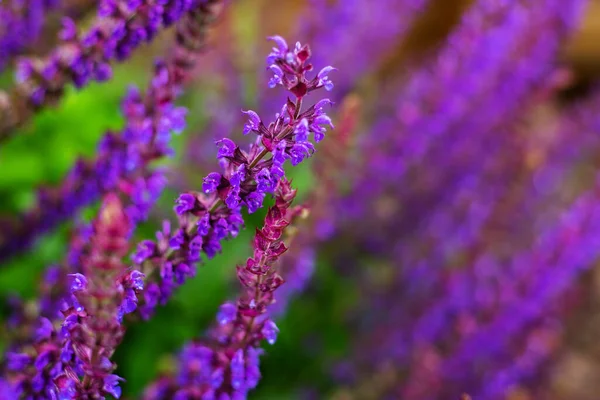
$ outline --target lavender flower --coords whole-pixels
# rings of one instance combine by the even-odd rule
[[[340,108],[338,127],[331,132],[329,141],[324,142],[321,149],[323,155],[317,158],[312,165],[315,178],[315,187],[307,201],[311,211],[297,216],[305,220],[303,224],[298,221],[292,221],[293,225],[299,225],[300,231],[293,239],[293,249],[283,257],[280,268],[281,274],[286,277],[286,285],[281,287],[278,292],[277,302],[270,306],[269,311],[274,317],[283,315],[289,303],[303,292],[311,283],[315,269],[317,250],[322,243],[330,239],[335,226],[332,221],[332,217],[335,213],[335,205],[339,203],[344,181],[340,178],[349,167],[352,154],[353,136],[356,132],[357,112],[360,104],[358,99],[354,96],[348,96],[343,102]],[[328,103],[322,103],[314,107],[319,108]]]
[[[157,304],[164,304],[170,297],[176,287],[195,274],[195,266],[200,259],[200,250],[210,259],[220,252],[222,239],[236,236],[242,224],[241,208],[246,207],[251,214],[261,208],[265,195],[273,191],[277,181],[284,177],[283,165],[288,159],[294,166],[315,152],[313,144],[305,140],[298,143],[295,132],[298,125],[307,123],[320,130],[331,123],[322,108],[331,102],[324,100],[302,111],[302,102],[305,95],[323,87],[316,76],[310,79],[305,75],[312,68],[308,62],[310,55],[309,47],[298,44],[294,50],[286,49],[285,56],[272,55],[269,61],[283,70],[282,83],[296,98],[295,102],[288,100],[273,122],[266,125],[255,112],[247,112],[250,119],[244,130],[257,135],[257,139],[247,152],[242,150],[229,139],[216,142],[219,149],[218,158],[222,159],[223,173],[213,172],[205,177],[202,187],[203,193],[193,192],[183,193],[177,200],[179,226],[172,230],[169,224],[165,224],[162,232],[157,233],[156,250],[145,258],[141,257],[139,252],[134,255],[139,267],[148,277],[148,289],[144,294],[144,303],[140,308],[143,318],[149,318]],[[283,39],[276,37],[277,42],[282,43]],[[271,158],[263,159],[271,153]],[[297,150],[300,145],[302,152]]]
[[[61,331],[49,329],[53,324],[47,319],[34,317],[25,326],[31,325],[23,340],[16,341],[11,346],[18,354],[36,352],[41,348],[48,350],[30,361],[24,369],[7,371],[18,383],[19,393],[37,395],[47,398],[59,394],[67,399],[85,393],[97,395],[103,393],[118,397],[120,391],[118,384],[119,378],[110,372],[115,368],[108,360],[122,333],[121,321],[124,315],[136,310],[138,299],[137,293],[143,289],[143,275],[138,271],[122,271],[112,284],[105,283],[103,290],[112,291],[113,303],[103,305],[112,309],[111,315],[90,315],[98,303],[89,300],[98,294],[94,285],[103,283],[87,280],[86,265],[98,261],[97,248],[88,246],[93,241],[93,230],[82,229],[70,249],[67,265],[51,271],[52,282],[48,288],[43,290],[40,302],[42,314],[56,321],[57,311],[62,311],[65,315]],[[112,210],[117,209],[117,217],[123,218],[122,212],[132,225],[145,217],[158,191],[156,173],[149,174],[147,180],[142,176],[148,163],[170,151],[168,147],[169,131],[181,129],[182,110],[172,106],[172,99],[178,88],[187,78],[186,70],[191,64],[182,64],[182,59],[193,60],[193,53],[180,48],[180,53],[173,56],[167,65],[159,63],[147,97],[143,99],[133,90],[122,106],[129,122],[122,136],[131,142],[119,142],[108,134],[102,146],[122,145],[120,152],[107,152],[115,161],[98,163],[105,179],[116,179],[111,184],[118,186],[125,203],[111,198]],[[189,35],[179,35],[180,40],[187,40],[186,47],[204,41],[204,27],[214,17],[202,8],[189,13],[179,29],[195,27]],[[68,270],[72,275],[71,295],[66,290],[65,274]],[[95,332],[108,340],[96,348],[93,336]],[[102,357],[90,359],[85,348],[102,353]],[[120,234],[128,238],[133,228],[122,226]],[[39,337],[39,323],[50,333]],[[113,259],[103,266],[118,268]],[[36,363],[37,370],[31,370],[32,362],[39,359]],[[152,248],[147,246],[145,253],[152,252]]]
[[[155,76],[145,99],[133,88],[124,100],[122,108],[127,120],[127,124],[120,137],[110,132],[106,134],[99,145],[97,159],[91,162],[79,160],[61,186],[52,190],[43,190],[39,192],[37,206],[21,218],[25,222],[18,231],[6,231],[7,239],[0,250],[0,258],[5,258],[29,246],[36,236],[51,229],[78,210],[91,203],[104,193],[120,187],[132,198],[132,203],[128,211],[137,222],[145,219],[151,206],[166,183],[163,172],[150,170],[150,164],[156,160],[169,154],[170,150],[167,145],[169,133],[181,130],[181,120],[185,110],[165,101],[165,97],[172,89],[172,81],[164,81],[159,77],[167,72],[167,66],[158,62],[155,71]],[[161,121],[162,127],[155,125],[153,121]]]
[[[390,86],[390,99],[396,98],[396,105],[389,118],[382,116],[361,148],[367,162],[357,172],[365,176],[356,180],[350,208],[345,214],[352,225],[341,225],[338,230],[350,236],[357,221],[374,223],[355,242],[364,251],[377,257],[384,266],[362,275],[362,281],[375,281],[360,298],[373,299],[352,314],[365,329],[365,336],[356,346],[354,371],[372,378],[383,365],[396,373],[396,380],[380,395],[413,399],[453,396],[468,388],[477,395],[477,385],[485,386],[486,376],[476,374],[470,365],[489,374],[505,372],[514,348],[501,341],[497,345],[506,351],[497,365],[485,354],[492,336],[478,336],[480,348],[469,347],[472,358],[465,363],[444,363],[457,338],[478,330],[478,325],[496,312],[483,305],[493,301],[487,289],[503,282],[502,296],[512,299],[517,289],[511,289],[519,272],[525,274],[525,264],[504,284],[505,269],[492,267],[510,245],[519,248],[531,231],[528,226],[521,228],[523,216],[515,206],[516,185],[527,181],[519,164],[525,156],[518,134],[522,129],[511,124],[523,110],[514,105],[536,102],[539,88],[550,75],[558,44],[572,26],[572,20],[582,2],[561,3],[550,1],[540,4],[529,3],[511,7],[479,1],[470,8],[438,54],[436,63],[416,72],[401,87]],[[552,32],[543,43],[527,36],[532,22]],[[500,226],[510,226],[514,231],[488,244],[484,234]],[[339,259],[346,272],[360,273],[363,265],[347,254]],[[479,45],[495,49],[488,57],[481,51],[469,52]],[[487,272],[494,277],[475,281],[472,275]],[[527,205],[537,207],[539,197],[527,196]],[[379,105],[382,114],[390,100],[386,100]],[[516,384],[525,376],[510,375]],[[385,318],[371,310],[385,309]],[[506,214],[508,207],[514,207],[514,215]],[[517,334],[513,333],[498,335],[504,338]],[[348,264],[360,267],[349,271]]]
[[[275,205],[268,210],[263,229],[257,230],[253,244],[254,254],[247,261],[245,265],[237,267],[237,275],[244,288],[244,292],[235,304],[227,302],[221,306],[217,316],[218,323],[210,333],[208,340],[191,342],[185,346],[179,357],[177,377],[162,377],[144,392],[143,399],[198,398],[216,398],[223,399],[246,398],[248,392],[256,387],[260,379],[259,359],[263,351],[259,346],[263,340],[272,345],[276,341],[279,330],[276,325],[269,317],[267,310],[274,301],[274,292],[285,280],[276,272],[275,263],[288,248],[281,241],[282,236],[291,219],[304,209],[300,207],[290,208],[296,193],[285,179],[281,179],[275,191]]]
[[[548,292],[553,287],[554,269],[569,271],[570,262],[578,264],[576,256],[560,257],[558,261],[566,264],[562,267],[551,265],[563,248],[561,242],[575,226],[594,229],[584,221],[594,214],[595,194],[588,193],[558,221],[545,211],[544,197],[548,196],[555,203],[560,192],[565,193],[564,186],[557,185],[556,192],[544,190],[542,197],[529,177],[516,186],[517,174],[525,173],[517,160],[526,160],[526,149],[511,148],[504,144],[498,153],[488,151],[486,159],[496,159],[491,165],[500,173],[501,180],[491,179],[489,173],[478,168],[455,183],[451,198],[447,196],[437,208],[429,208],[421,226],[411,231],[412,238],[403,238],[388,257],[394,261],[392,271],[382,272],[383,276],[393,271],[394,284],[387,275],[386,284],[375,285],[362,297],[374,299],[366,306],[371,310],[386,306],[386,323],[376,321],[380,316],[361,318],[369,333],[357,348],[371,342],[369,353],[359,350],[355,368],[365,375],[365,365],[393,365],[399,375],[393,387],[385,389],[404,398],[451,395],[469,386],[472,394],[493,398],[502,398],[510,387],[540,378],[541,366],[555,351],[555,341],[561,330],[558,320],[565,308],[550,300],[542,306],[538,297],[526,299],[522,291],[532,287]],[[597,117],[567,109],[560,127],[565,133],[552,133],[558,137],[578,137],[577,142],[560,149],[548,145],[551,162],[542,164],[527,172],[528,176],[555,174],[556,183],[566,180],[570,156],[587,154],[584,147],[592,146]],[[529,217],[525,225],[537,226],[534,233],[526,226],[515,240],[514,228],[500,239],[486,239],[486,232],[499,229],[498,222],[513,227],[522,225],[523,215],[515,210],[525,205],[530,214],[543,216],[544,224],[531,224]],[[540,232],[545,232],[531,250],[526,245],[522,253],[504,255],[515,259],[509,263],[491,255],[511,241],[524,242],[529,235],[540,236]],[[446,364],[444,358],[455,357],[447,352],[458,351],[458,341],[462,338],[478,338],[479,347],[472,345],[459,362],[454,358],[451,364]],[[492,328],[487,324],[505,312],[504,319]],[[573,242],[589,248],[583,237],[578,236]],[[511,215],[506,215],[506,203],[511,205]],[[540,141],[534,141],[536,150],[540,150]],[[538,256],[530,256],[529,251],[539,251]],[[477,365],[481,374],[472,369],[470,365]],[[461,371],[449,371],[460,364]],[[408,375],[401,373],[404,368],[411,370]],[[498,194],[502,194],[503,202],[497,202]],[[563,285],[562,290],[564,300],[567,291]],[[595,104],[596,98],[591,98],[589,104]],[[505,309],[511,302],[514,309]],[[566,229],[562,220],[569,221]],[[507,131],[504,136],[516,135]],[[589,265],[589,260],[579,265]]]
[[[137,293],[143,290],[143,274],[138,271],[130,269],[120,261],[129,251],[128,241],[131,220],[127,215],[118,197],[110,195],[104,199],[103,208],[94,224],[89,253],[82,262],[82,273],[72,274],[71,292],[73,300],[71,307],[64,312],[65,317],[61,332],[61,351],[62,373],[54,377],[59,395],[65,398],[77,398],[83,396],[102,396],[111,395],[119,399],[121,392],[117,382],[121,379],[112,373],[116,367],[109,359],[122,339],[125,328],[121,325],[124,314],[133,312],[137,306]]]
[[[581,8],[582,1],[568,2],[568,10],[564,10],[565,3],[550,1],[538,5],[526,4],[510,7],[478,1],[464,14],[461,22],[446,40],[446,45],[440,51],[433,64],[413,73],[409,82],[403,85],[400,91],[393,90],[389,93],[395,99],[393,117],[383,117],[375,129],[378,134],[369,135],[369,140],[364,143],[365,153],[377,158],[365,170],[365,178],[357,181],[356,190],[372,189],[374,195],[379,196],[389,182],[401,179],[413,171],[427,156],[435,158],[447,154],[448,149],[460,148],[459,143],[469,144],[478,135],[466,136],[464,132],[493,132],[492,128],[500,126],[522,110],[517,104],[523,105],[553,70],[553,61],[561,41],[569,31]],[[549,33],[542,42],[526,36],[532,26],[523,19],[522,15],[528,15],[527,21],[535,21],[541,30],[547,27]],[[476,106],[479,112],[470,112]],[[491,136],[481,135],[482,140]],[[482,33],[473,36],[473,31]],[[361,212],[357,207],[353,212]]]
[[[186,112],[185,108],[175,106],[174,101],[181,92],[181,87],[189,78],[189,70],[198,56],[197,49],[205,42],[207,26],[215,19],[216,8],[220,2],[215,1],[187,13],[177,27],[180,32],[176,51],[165,62],[159,61],[155,64],[154,75],[145,94],[141,94],[137,89],[131,88],[123,100],[122,111],[126,119],[126,124],[120,136],[111,132],[106,133],[98,147],[96,159],[88,161],[79,160],[60,187],[39,190],[37,206],[17,219],[21,223],[13,228],[7,227],[3,233],[4,239],[0,248],[0,261],[28,247],[37,236],[51,230],[76,211],[94,202],[103,194],[116,189],[126,192],[132,199],[127,211],[137,222],[145,219],[166,182],[163,171],[149,169],[154,162],[173,153],[168,144],[172,132],[179,133],[184,129]]]
[[[274,36],[266,62],[265,89],[283,87],[289,99],[248,103],[256,91],[246,80],[251,47],[239,48],[226,31],[216,34],[219,70],[202,99],[210,124],[201,128],[203,136],[185,146],[191,155],[203,157],[212,149],[212,163],[198,175],[198,159],[182,161],[192,175],[177,172],[175,186],[198,190],[181,190],[174,200],[175,223],[164,222],[155,240],[143,240],[133,249],[128,244],[135,224],[146,217],[166,179],[152,164],[170,153],[170,135],[184,128],[185,111],[173,105],[204,42],[204,27],[215,15],[222,2],[133,0],[128,2],[102,1],[97,8],[104,21],[100,33],[110,32],[120,20],[124,55],[177,19],[176,44],[166,62],[159,62],[150,88],[145,95],[131,89],[122,106],[128,122],[121,134],[108,133],[99,148],[99,160],[79,163],[67,188],[41,192],[39,217],[48,229],[70,216],[42,219],[68,204],[74,215],[84,203],[71,199],[79,191],[89,204],[110,192],[100,214],[91,225],[78,226],[63,263],[46,270],[37,300],[12,299],[0,394],[13,398],[120,398],[123,379],[116,374],[113,355],[128,325],[151,317],[202,264],[222,252],[222,241],[238,236],[244,224],[242,213],[252,214],[274,201],[252,243],[253,254],[235,270],[243,290],[217,309],[215,323],[202,335],[184,345],[177,358],[158,365],[162,372],[140,397],[148,399],[241,399],[249,397],[266,374],[263,343],[274,345],[285,332],[278,320],[291,300],[310,287],[317,258],[350,285],[357,301],[318,305],[319,313],[332,312],[345,320],[353,342],[330,372],[340,389],[311,397],[404,399],[475,398],[549,397],[553,357],[576,336],[583,336],[579,318],[572,316],[572,305],[589,298],[580,281],[598,259],[598,181],[590,191],[589,167],[597,164],[598,92],[580,94],[585,100],[572,105],[571,92],[556,94],[565,82],[556,55],[579,14],[584,0],[471,1],[447,37],[393,77],[392,62],[405,53],[404,34],[415,21],[417,35],[432,14],[416,22],[428,0],[383,0],[376,9],[363,0],[336,1],[309,0],[299,27],[315,46],[310,47]],[[110,78],[110,60],[93,52],[108,50],[111,60],[121,56],[100,34],[82,39],[74,22],[65,19],[60,36],[69,49],[90,48],[95,70],[54,63],[22,64],[17,75],[23,81],[12,98],[0,95],[0,109],[12,110],[6,126],[36,111],[35,100],[46,102],[60,96],[65,84]],[[290,206],[295,194],[285,168],[303,163],[318,150],[321,155],[314,160],[306,208]],[[331,98],[309,100],[308,93],[336,89]],[[340,71],[311,57],[319,45],[318,55],[344,68]],[[342,103],[336,119],[327,114],[334,103]],[[50,86],[56,75],[66,79],[56,89]],[[319,352],[320,341],[309,341],[310,351]],[[240,130],[239,141],[230,139],[232,128]],[[214,104],[213,91],[224,97]],[[130,252],[132,267],[122,260]],[[592,326],[586,309],[581,316]]]
[[[106,81],[112,77],[111,61],[115,60],[122,61],[128,58],[135,49],[145,42],[151,41],[162,27],[167,27],[191,13],[195,16],[201,15],[203,20],[210,20],[207,15],[213,16],[222,3],[218,0],[175,1],[162,4],[149,0],[130,3],[130,8],[113,0],[103,0],[99,6],[97,19],[90,29],[82,35],[77,35],[73,28],[73,24],[67,20],[61,35],[64,41],[45,59],[25,59],[19,63],[16,75],[17,87],[8,102],[0,104],[0,139],[6,139],[13,129],[42,107],[55,103],[61,98],[67,85],[72,84],[78,88],[84,87],[91,81]],[[194,31],[192,35],[203,35],[202,31]]]
[[[112,193],[105,198],[101,212],[93,225],[92,234],[81,259],[81,272],[70,274],[70,298],[64,299],[69,307],[63,310],[64,319],[60,329],[46,318],[39,318],[31,343],[23,343],[19,353],[8,353],[9,362],[6,369],[19,395],[48,398],[78,398],[82,396],[104,396],[109,394],[118,398],[120,393],[117,383],[119,379],[112,374],[115,366],[109,359],[122,338],[124,328],[121,324],[123,315],[134,311],[137,304],[137,292],[143,290],[143,273],[130,269],[120,261],[129,250],[128,240],[131,230],[131,221],[118,197]]]
[[[540,237],[534,248],[524,254],[516,255],[509,266],[503,267],[490,265],[486,266],[493,271],[502,268],[507,276],[503,277],[503,283],[519,290],[500,287],[505,293],[495,305],[497,312],[492,320],[472,335],[468,335],[463,342],[456,346],[456,352],[446,360],[448,367],[472,358],[481,359],[497,357],[506,351],[506,343],[528,329],[530,322],[547,318],[549,311],[555,309],[556,304],[582,269],[590,268],[599,255],[594,251],[588,250],[597,247],[597,194],[595,190],[582,196],[564,214],[557,226]],[[485,349],[473,350],[483,339],[486,343]],[[459,379],[460,374],[456,371],[449,375]],[[483,385],[485,390],[492,389]]]

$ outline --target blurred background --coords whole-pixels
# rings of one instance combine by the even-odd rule
[[[264,38],[273,34],[312,45],[317,70],[328,63],[338,68],[333,95],[336,127],[310,162],[289,170],[302,198],[316,205],[299,250],[310,249],[315,254],[305,272],[309,276],[278,321],[281,335],[263,358],[263,379],[251,399],[331,398],[340,399],[459,399],[463,392],[477,399],[599,399],[600,387],[600,270],[595,268],[600,250],[600,190],[596,176],[600,160],[600,39],[600,1],[489,0],[369,1],[232,0],[210,34],[209,44],[179,104],[190,108],[187,129],[174,139],[175,156],[164,163],[169,167],[169,185],[149,219],[136,233],[136,239],[152,237],[164,218],[171,218],[173,201],[181,190],[200,188],[203,176],[216,169],[214,138],[229,137],[243,142],[241,109],[254,109],[271,116],[281,105],[281,92],[268,90],[264,59],[271,46]],[[18,225],[18,217],[36,204],[35,188],[60,184],[78,157],[93,157],[101,134],[124,126],[119,104],[129,84],[144,88],[150,76],[152,60],[168,50],[174,36],[168,31],[116,68],[113,80],[77,91],[71,87],[59,106],[40,112],[11,139],[0,146],[0,219],[10,226]],[[132,325],[116,356],[126,398],[136,398],[155,376],[173,367],[173,356],[187,339],[200,335],[211,324],[219,305],[238,291],[233,268],[250,254],[250,234],[265,214],[247,216],[247,229],[237,239],[226,243],[222,254],[206,264],[151,321]],[[34,298],[45,267],[64,259],[73,220],[39,237],[31,249],[2,260],[0,294]],[[51,14],[43,34],[22,54],[45,54],[56,34],[59,14]],[[78,0],[71,4],[83,28],[94,15],[94,1]],[[0,76],[1,89],[13,86],[14,64],[9,63]],[[96,204],[83,211],[80,218],[88,221],[98,208]]]

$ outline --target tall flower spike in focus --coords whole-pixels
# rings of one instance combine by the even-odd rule
[[[284,278],[278,273],[276,265],[279,259],[288,249],[281,239],[291,220],[304,211],[304,206],[290,207],[297,193],[286,179],[280,179],[275,190],[275,205],[268,210],[262,230],[257,228],[253,244],[253,256],[248,259],[245,264],[237,267],[237,274],[244,291],[235,303],[227,302],[221,306],[217,315],[217,323],[208,334],[208,338],[188,343],[179,355],[177,377],[165,376],[146,389],[143,396],[145,400],[192,399],[245,399],[250,391],[256,387],[261,377],[259,360],[263,351],[260,346],[264,340],[271,345],[275,343],[279,330],[267,311],[275,301],[274,293],[284,282]]]
[[[600,107],[600,56],[591,58],[586,43],[595,41],[592,26],[600,12],[600,0],[292,0],[276,3],[216,0],[0,0],[0,297],[6,300],[0,311],[0,400],[240,400],[256,398],[358,400],[598,400],[600,396],[600,274]],[[259,35],[280,26],[289,37]],[[122,89],[126,79],[144,86]]]
[[[140,243],[133,259],[138,267],[148,278],[148,285],[140,310],[143,318],[149,318],[157,305],[166,303],[176,287],[195,274],[196,267],[203,253],[208,260],[221,251],[221,240],[237,236],[243,222],[241,210],[244,206],[252,214],[262,207],[266,195],[274,193],[277,183],[286,176],[283,167],[288,159],[294,167],[315,152],[314,142],[322,140],[327,128],[334,125],[324,110],[333,103],[328,99],[321,99],[311,106],[303,108],[303,101],[306,95],[319,89],[333,86],[327,74],[333,71],[333,67],[326,67],[312,77],[306,76],[313,69],[309,61],[311,48],[297,44],[294,49],[289,49],[284,39],[276,35],[273,39],[277,45],[269,56],[268,65],[274,72],[274,78],[292,94],[295,100],[288,99],[273,121],[266,124],[260,116],[252,110],[244,111],[248,116],[248,121],[243,129],[243,134],[256,134],[256,140],[247,151],[242,150],[233,140],[225,138],[217,141],[217,155],[223,168],[223,172],[212,172],[204,178],[201,192],[181,193],[174,208],[179,220],[178,226],[172,231],[169,223],[165,223],[162,231],[157,233],[157,241],[146,240]]]

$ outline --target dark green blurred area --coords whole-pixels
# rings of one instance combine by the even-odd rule
[[[141,55],[126,65],[117,66],[113,80],[104,84],[94,84],[80,92],[71,90],[58,108],[45,110],[11,140],[0,148],[0,215],[13,215],[24,211],[34,203],[34,189],[42,184],[56,185],[62,180],[78,156],[92,157],[100,137],[108,129],[118,130],[124,125],[119,108],[121,98],[130,83],[145,88],[152,62]],[[151,321],[130,326],[125,339],[115,358],[119,365],[118,373],[125,378],[124,397],[136,398],[145,385],[160,371],[169,368],[171,358],[187,340],[200,336],[214,319],[217,308],[223,301],[234,296],[239,286],[235,279],[235,265],[245,260],[250,254],[249,244],[254,227],[260,224],[263,213],[247,217],[247,229],[236,239],[225,244],[223,254],[201,267],[196,277],[185,284],[170,303],[159,311]],[[278,322],[281,332],[276,344],[268,348],[263,360],[264,379],[251,398],[261,399],[291,399],[309,389],[329,390],[328,372],[330,361],[344,354],[347,334],[341,324],[345,309],[352,299],[352,289],[320,259],[317,276],[307,293],[292,303],[286,316]],[[27,298],[35,296],[44,268],[63,259],[67,245],[70,224],[41,238],[32,250],[11,260],[0,268],[0,294],[4,297],[11,292]],[[179,104],[191,107],[188,121],[191,128],[175,139],[176,159],[167,163],[174,167],[189,136],[206,117],[197,105],[202,103],[202,93],[186,94]],[[303,167],[289,171],[302,197],[311,189],[310,167],[308,163]],[[165,191],[157,206],[161,215],[169,215],[177,193],[171,189]],[[154,218],[136,231],[136,239],[151,238],[160,226],[159,218]],[[82,213],[88,219],[96,212],[94,207]],[[0,85],[5,88],[11,77],[3,76]],[[241,126],[239,131],[230,133],[233,139],[241,137]],[[192,171],[201,178],[209,171]]]

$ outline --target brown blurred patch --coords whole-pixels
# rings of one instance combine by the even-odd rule
[[[596,79],[600,77],[600,0],[591,0],[588,5],[584,13],[583,20],[579,27],[566,44],[562,56],[563,60],[573,67],[580,79]]]
[[[563,348],[551,370],[545,398],[553,400],[597,400],[600,392],[600,342],[598,338],[600,334],[600,270],[597,268],[582,277],[577,293],[582,300],[579,306],[567,321],[567,332],[565,336]]]
[[[473,0],[433,0],[425,12],[416,20],[411,28],[407,33],[406,40],[399,43],[395,51],[390,54],[386,60],[384,60],[379,70],[379,73],[383,79],[397,75],[398,71],[398,66],[403,64],[407,59],[418,59],[427,54],[439,45],[452,29],[460,20],[461,16],[468,6],[473,3]]]

